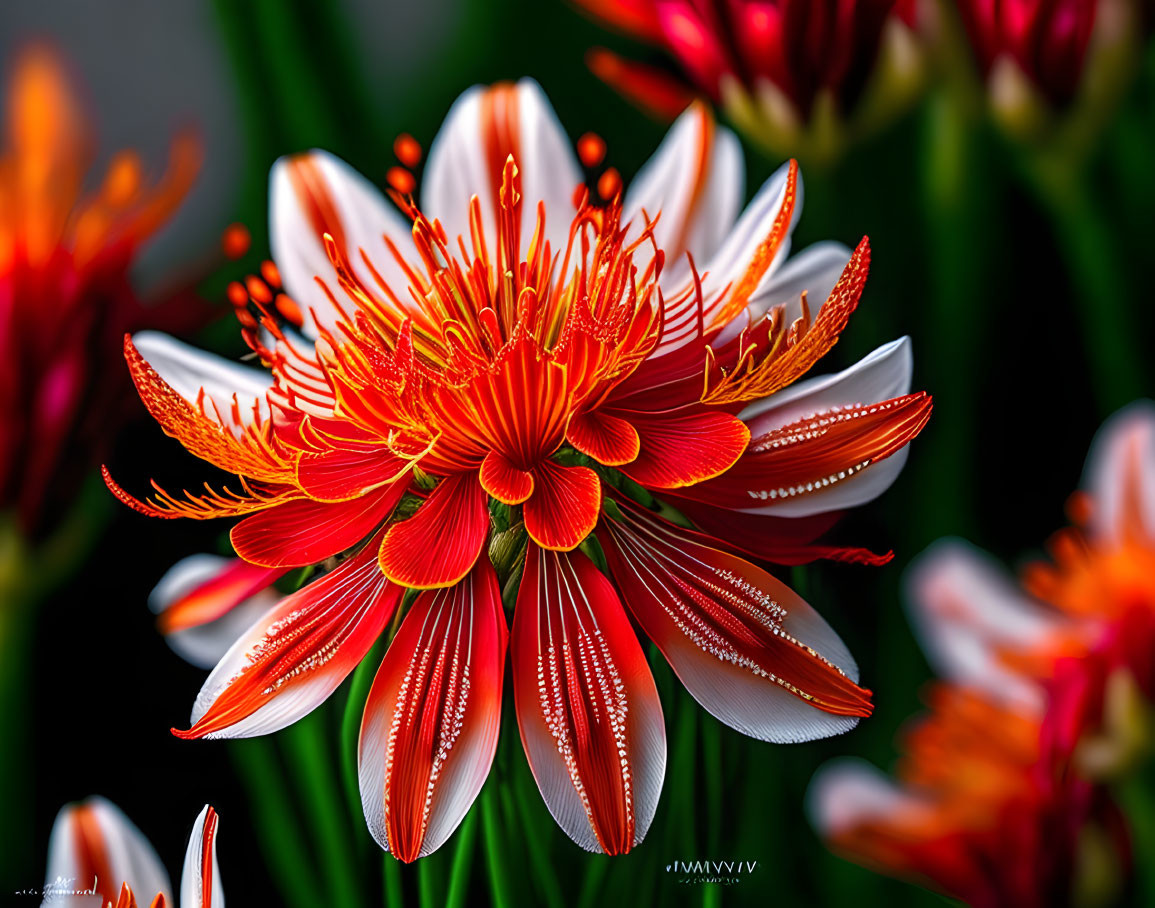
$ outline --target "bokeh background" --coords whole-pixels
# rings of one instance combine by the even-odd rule
[[[826,852],[803,816],[803,796],[812,772],[828,757],[855,753],[888,768],[894,761],[893,735],[919,707],[920,688],[930,675],[900,608],[903,565],[940,535],[964,535],[1013,564],[1039,552],[1043,540],[1064,521],[1062,504],[1078,481],[1087,445],[1099,422],[1120,403],[1150,393],[1151,359],[1128,385],[1098,381],[1091,366],[1070,261],[1070,238],[1022,177],[1016,153],[977,110],[944,116],[938,94],[930,94],[896,121],[825,168],[803,168],[807,197],[794,248],[829,237],[851,244],[869,234],[875,257],[862,305],[821,371],[837,371],[892,337],[913,336],[916,386],[936,395],[936,412],[894,488],[838,526],[836,538],[897,554],[881,569],[823,563],[786,573],[847,641],[878,704],[874,716],[845,737],[790,748],[753,742],[719,724],[689,700],[660,659],[652,661],[667,717],[670,750],[665,789],[651,833],[634,854],[614,859],[584,854],[554,827],[534,789],[509,714],[493,775],[503,786],[502,852],[517,904],[575,905],[636,904],[935,904],[938,897],[852,866]],[[628,180],[661,139],[665,126],[644,116],[590,74],[582,58],[594,44],[639,54],[637,45],[608,33],[565,3],[536,0],[350,0],[324,5],[301,0],[247,2],[43,0],[0,4],[0,60],[33,39],[48,39],[66,55],[99,129],[100,161],[121,147],[135,147],[158,166],[173,130],[192,122],[204,138],[205,168],[183,208],[137,266],[143,284],[216,261],[201,290],[222,315],[199,339],[222,353],[242,354],[222,295],[225,283],[267,254],[266,178],[278,155],[317,146],[328,148],[383,185],[393,136],[408,131],[426,148],[454,98],[471,84],[531,75],[543,85],[572,138],[592,129],[607,139],[610,160]],[[223,743],[178,741],[167,729],[183,722],[204,676],[166,648],[145,605],[148,592],[170,563],[191,552],[221,549],[222,527],[188,522],[153,522],[95,495],[108,520],[85,561],[40,608],[26,643],[27,680],[0,736],[5,760],[20,770],[0,825],[0,902],[42,881],[49,830],[60,805],[98,792],[120,805],[153,842],[176,878],[191,821],[206,801],[221,813],[219,858],[231,904],[271,906],[314,892],[318,905],[385,904],[386,886],[401,886],[405,904],[441,904],[455,841],[417,867],[388,866],[343,795],[339,745],[347,687],[293,732],[318,744],[290,751],[274,739]],[[1133,165],[1155,152],[1155,60],[1149,53],[1115,119],[1098,141],[1087,180],[1094,218],[1107,230],[1119,311],[1136,339],[1153,337],[1149,261],[1155,174]],[[114,474],[195,483],[204,473],[140,409],[110,458]],[[665,869],[673,860],[756,860],[758,869],[734,887],[689,885]],[[221,230],[238,219],[253,230],[252,262],[224,263],[217,253]],[[478,844],[472,863],[469,904],[485,904],[489,894],[487,855]],[[782,162],[747,146],[748,196]],[[308,782],[301,760],[325,761],[335,768],[328,786]]]

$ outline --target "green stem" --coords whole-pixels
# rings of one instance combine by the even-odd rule
[[[480,796],[482,820],[491,893],[494,908],[506,908],[511,905],[509,883],[500,832],[499,797],[496,790],[497,782],[491,778]]]
[[[382,857],[383,862],[382,867],[384,895],[384,908],[395,908],[404,904],[403,897],[403,891],[400,862],[386,852]]]
[[[354,858],[355,847],[350,835],[349,825],[341,810],[341,794],[335,781],[331,759],[325,748],[327,737],[323,713],[316,711],[282,732],[281,744],[298,783],[297,788],[302,792],[311,824],[316,833],[316,842],[326,882],[326,890],[330,897],[328,904],[355,908],[363,904],[359,887],[359,875]]]
[[[925,538],[914,541],[919,545],[946,533],[968,534],[972,529],[974,440],[975,374],[980,358],[978,340],[985,330],[984,275],[989,254],[991,225],[984,222],[980,188],[989,184],[989,175],[980,171],[975,121],[955,90],[935,96],[929,104],[925,136],[923,199],[930,268],[930,304],[928,308],[927,345],[934,355],[918,358],[927,386],[935,396],[935,413],[925,442],[929,449],[919,457],[919,474],[928,479],[920,484],[936,492],[922,497],[933,504],[922,517],[919,525]],[[943,476],[951,476],[950,483],[936,481]]]
[[[323,900],[309,852],[299,834],[299,827],[288,806],[290,802],[288,790],[271,741],[264,737],[229,742],[230,754],[249,796],[256,829],[261,830],[256,838],[286,904],[295,908],[311,908],[329,902]]]
[[[451,868],[445,908],[460,908],[464,905],[468,890],[475,848],[478,809],[471,809],[462,824],[457,836],[457,843]]]
[[[544,892],[544,903],[551,908],[564,908],[565,903],[560,885],[546,849],[549,831],[536,822],[530,805],[535,806],[535,800],[540,803],[536,790],[528,790],[534,787],[520,776],[516,781],[519,785],[518,797],[510,799],[517,805],[515,809],[529,854],[531,866],[535,867],[534,878]]]
[[[1144,376],[1138,338],[1131,315],[1132,294],[1126,278],[1127,270],[1118,255],[1118,244],[1113,236],[1109,219],[1088,187],[1082,170],[1063,161],[1036,157],[1026,161],[1026,169],[1041,202],[1050,214],[1064,259],[1077,292],[1076,309],[1094,382],[1094,392],[1102,417],[1145,392]]]
[[[358,771],[358,751],[361,722],[367,697],[380,662],[389,642],[389,635],[383,635],[362,660],[352,674],[348,688],[348,695],[341,721],[341,774],[350,816],[356,818],[362,815],[363,810],[360,794]]]

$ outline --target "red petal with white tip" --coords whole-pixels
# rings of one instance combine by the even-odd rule
[[[421,593],[404,620],[383,661],[366,702],[359,747],[360,788],[367,825],[380,846],[406,863],[437,851],[461,822],[485,782],[495,753],[500,722],[500,706],[507,632],[496,575],[486,559],[481,559],[469,577],[452,588]]]
[[[64,807],[55,820],[50,838],[45,894],[63,887],[70,891],[94,888],[99,897],[62,895],[50,900],[49,904],[92,908],[96,906],[116,903],[124,884],[142,893],[171,895],[168,876],[151,844],[119,808],[104,798],[93,797],[82,802]]]
[[[315,564],[351,548],[370,534],[387,518],[404,493],[407,484],[400,481],[349,501],[328,503],[300,500],[291,501],[257,513],[241,521],[231,530],[231,541],[238,555],[248,562],[272,568],[291,568]]]
[[[206,805],[198,816],[191,833],[186,851],[181,884],[181,908],[224,908],[224,896],[216,854],[216,835],[219,817],[211,806]]]
[[[873,473],[871,482],[852,483],[902,450],[925,427],[932,410],[932,399],[923,392],[876,403],[836,408],[789,423],[752,439],[746,453],[724,474],[681,493],[714,506],[782,516],[803,516],[852,506],[877,495],[890,484],[897,472]]]
[[[666,750],[662,712],[653,679],[637,639],[608,579],[583,554],[551,552],[530,544],[517,602],[512,634],[513,680],[518,721],[526,755],[550,812],[568,836],[587,850],[622,855],[641,842],[653,818],[663,782]]]
[[[526,529],[532,539],[543,548],[565,551],[576,548],[596,526],[601,502],[601,483],[596,473],[588,467],[560,465],[552,461],[546,461],[534,470],[535,492],[523,507],[523,516]]]
[[[377,562],[375,539],[331,572],[289,596],[237,641],[209,676],[194,703],[191,729],[173,733],[182,738],[237,738],[267,734],[290,725],[316,708],[334,691],[370,649],[396,608],[403,591],[381,575]]]
[[[433,490],[414,516],[390,526],[384,536],[379,553],[381,570],[396,583],[413,588],[425,589],[452,586],[467,574],[480,555],[489,527],[489,516],[485,492],[480,484],[476,473],[461,473],[443,479]]]
[[[646,634],[657,644],[689,692],[720,721],[754,738],[782,743],[810,740],[847,731],[872,710],[868,692],[856,685],[857,669],[845,646],[816,612],[783,584],[749,562],[699,543],[694,538],[623,500],[620,520],[605,520],[599,527],[598,536],[624,601]]]
[[[285,571],[251,565],[241,559],[199,553],[185,558],[171,567],[150,594],[149,605],[158,616],[157,624],[169,644],[183,658],[203,669],[211,669],[258,617],[275,605],[279,597],[272,585]]]

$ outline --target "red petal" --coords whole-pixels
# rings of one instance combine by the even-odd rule
[[[770,575],[750,563],[697,542],[690,536],[623,500],[621,510],[624,520],[604,520],[597,534],[623,598],[645,633],[657,644],[691,694],[717,718],[741,732],[765,740],[784,742],[808,740],[845,731],[871,712],[869,693],[853,682],[857,672],[849,653],[831,629],[803,600]]]
[[[405,492],[406,482],[398,482],[346,502],[328,503],[300,500],[288,502],[247,517],[232,529],[231,540],[238,555],[253,564],[276,568],[290,568],[315,564],[350,548],[367,537],[388,516]]]
[[[640,435],[641,449],[637,459],[623,467],[623,472],[642,485],[653,488],[670,489],[696,484],[725,472],[740,458],[749,440],[749,431],[742,421],[725,412],[698,410],[663,414],[630,414],[630,419]]]
[[[560,827],[585,850],[624,854],[642,840],[652,820],[662,786],[665,764],[665,737],[661,707],[649,668],[612,585],[583,554],[549,552],[530,544],[517,602],[512,635],[514,699],[524,748],[543,798]]]
[[[640,448],[640,440],[637,429],[628,421],[608,413],[596,410],[591,412],[577,414],[571,419],[567,432],[567,440],[579,451],[588,455],[605,466],[619,466],[633,461],[638,455]]]
[[[199,584],[168,605],[158,617],[158,629],[165,635],[212,622],[259,592],[269,587],[283,575],[284,571],[252,565],[240,559],[232,559],[219,573],[215,573],[206,581]]]
[[[421,593],[407,614],[380,667],[366,703],[359,746],[360,785],[366,821],[378,844],[406,863],[434,852],[445,842],[465,816],[488,775],[497,745],[507,630],[496,576],[487,559],[480,559],[470,576],[452,588]]]
[[[314,500],[332,502],[346,501],[361,496],[374,489],[397,480],[408,471],[412,462],[398,457],[383,445],[342,442],[340,447],[320,453],[303,455],[297,465],[297,484]]]
[[[523,506],[523,516],[526,529],[532,539],[543,548],[566,551],[575,548],[591,533],[597,522],[601,503],[601,485],[597,474],[588,467],[560,465],[552,461],[545,461],[534,471],[535,493]]]
[[[373,540],[363,550],[320,579],[287,597],[233,646],[209,676],[194,705],[192,727],[186,731],[172,730],[179,738],[248,737],[273,732],[298,720],[324,701],[369,651],[396,607],[404,590],[388,582],[379,572]]]
[[[482,486],[489,495],[506,504],[513,505],[522,503],[533,493],[534,482],[532,474],[516,467],[503,455],[495,450],[490,450],[483,461],[480,469],[479,478]]]
[[[379,558],[382,571],[393,581],[408,587],[422,589],[452,586],[463,578],[477,561],[487,536],[489,521],[486,495],[475,473],[460,473],[441,480],[413,517],[390,526],[381,544]]]
[[[804,517],[781,517],[732,510],[685,498],[676,497],[673,504],[702,531],[701,537],[713,537],[706,544],[719,547],[739,555],[782,565],[799,565],[822,559],[877,567],[889,563],[894,557],[893,552],[879,553],[860,547],[820,544],[813,541],[834,526],[842,514],[837,511],[828,511]]]

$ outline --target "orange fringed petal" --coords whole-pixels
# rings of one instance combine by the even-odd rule
[[[650,488],[670,489],[693,485],[722,474],[736,463],[745,451],[749,438],[749,430],[742,421],[727,413],[699,410],[685,413],[639,414],[632,421],[640,436],[640,452],[635,460],[623,466],[623,472],[639,483]]]
[[[292,484],[296,477],[291,459],[280,448],[273,436],[271,422],[259,419],[259,414],[240,414],[236,402],[230,419],[214,420],[192,404],[169,385],[148,363],[135,347],[130,336],[125,335],[124,351],[131,375],[144,404],[166,433],[177,440],[191,453],[225,471],[265,482]],[[239,436],[221,422],[226,421],[242,427]]]
[[[771,339],[769,349],[761,352],[752,347],[745,352],[735,367],[717,378],[712,368],[707,374],[707,387],[701,398],[703,403],[721,405],[741,403],[768,396],[800,378],[824,355],[834,346],[861,297],[869,271],[870,251],[868,238],[864,237],[852,255],[839,280],[822,306],[813,324],[782,327]]]
[[[592,531],[597,522],[601,503],[601,483],[596,473],[586,466],[564,466],[551,461],[546,461],[534,471],[535,491],[523,507],[523,516],[527,532],[536,543],[546,549],[568,551],[578,546]]]
[[[425,589],[451,586],[461,580],[473,566],[482,551],[489,528],[489,515],[485,493],[475,473],[460,473],[444,479],[436,486],[414,516],[391,526],[382,540],[379,556],[381,570],[391,581],[412,588]]]
[[[733,288],[725,302],[713,318],[711,327],[720,327],[727,324],[746,308],[751,297],[782,248],[783,243],[789,235],[794,212],[798,199],[797,183],[799,170],[797,161],[792,159],[789,164],[782,203],[767,236],[759,246],[746,270]]]
[[[640,439],[638,431],[630,422],[614,415],[596,410],[590,412],[575,414],[568,426],[566,438],[575,449],[593,458],[599,463],[606,466],[619,466],[630,463],[637,458],[640,450]]]
[[[127,492],[113,479],[106,465],[101,467],[102,477],[110,492],[122,503],[141,514],[162,519],[184,518],[202,520],[240,516],[276,506],[303,497],[299,490],[290,486],[266,487],[251,485],[242,478],[240,482],[243,491],[237,493],[227,489],[217,492],[208,487],[206,495],[195,495],[186,491],[182,500],[167,492],[154,481],[152,485],[157,497],[153,499],[140,500]]]

